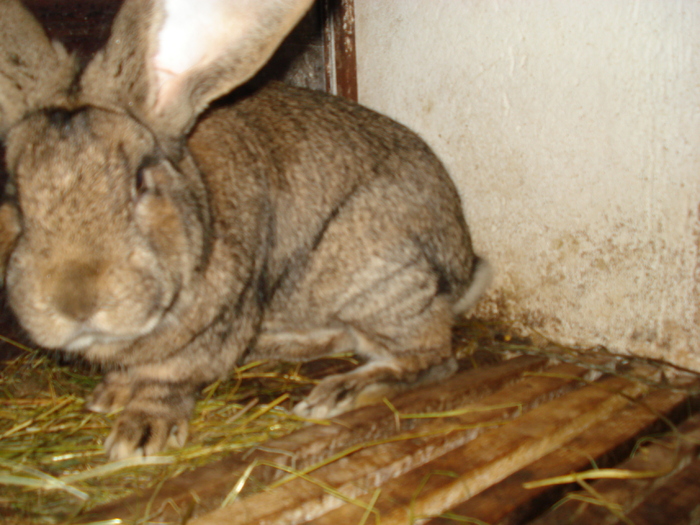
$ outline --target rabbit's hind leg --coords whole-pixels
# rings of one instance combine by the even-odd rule
[[[309,359],[335,352],[352,350],[366,362],[351,372],[325,377],[295,409],[296,414],[314,418],[331,417],[356,407],[381,401],[383,397],[416,385],[440,380],[456,370],[451,347],[451,331],[454,321],[453,303],[461,285],[446,269],[447,259],[468,260],[470,248],[465,244],[458,218],[446,213],[436,213],[434,217],[423,217],[426,209],[408,206],[405,190],[380,179],[376,184],[356,194],[330,219],[309,251],[291,263],[288,278],[280,283],[268,307],[257,347],[252,354],[263,355],[268,351],[276,360]],[[444,249],[437,250],[420,240],[424,238],[431,238]]]
[[[351,372],[329,376],[323,379],[306,398],[294,408],[296,414],[311,418],[324,418],[331,417],[355,408],[380,402],[384,398],[418,385],[436,382],[454,373],[457,366],[451,350],[451,334],[452,316],[450,304],[443,296],[434,296],[430,304],[417,315],[408,315],[400,324],[376,326],[368,319],[358,319],[348,322],[348,332],[352,337],[355,352],[366,359],[366,363]]]
[[[401,264],[393,260],[368,257],[364,268],[339,276],[335,281],[339,286],[329,286],[328,280],[313,280],[313,270],[305,275],[309,279],[287,301],[296,307],[287,309],[286,316],[274,316],[266,322],[247,361],[266,358],[289,361],[304,361],[337,353],[352,351],[367,362],[353,371],[324,378],[295,409],[296,414],[311,418],[331,417],[358,407],[375,403],[413,386],[435,382],[452,374],[457,369],[451,348],[451,329],[454,318],[452,304],[447,295],[439,294],[438,277],[419,255]]]

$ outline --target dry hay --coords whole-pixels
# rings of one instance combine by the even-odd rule
[[[58,363],[54,357],[22,346],[21,356],[3,364],[0,389],[0,517],[25,516],[33,521],[51,523],[71,518],[90,508],[157,485],[185,471],[205,464],[231,452],[249,449],[265,441],[288,433],[302,426],[304,421],[285,410],[306,393],[315,380],[300,374],[300,366],[255,363],[240,369],[231,380],[215,383],[203,391],[190,426],[190,437],[185,447],[155,456],[108,463],[102,447],[116,414],[98,414],[85,411],[84,400],[102,377],[85,366]],[[327,361],[326,366],[343,367],[348,359]]]

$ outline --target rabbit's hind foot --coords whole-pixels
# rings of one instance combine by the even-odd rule
[[[350,372],[327,377],[320,382],[307,397],[294,407],[294,414],[311,419],[321,419],[333,417],[353,409],[381,402],[385,398],[390,398],[401,392],[418,385],[434,383],[453,374],[458,366],[452,356],[425,368],[424,359],[414,356],[405,358],[394,358],[371,361]]]

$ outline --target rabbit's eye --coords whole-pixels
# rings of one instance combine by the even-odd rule
[[[158,165],[157,159],[148,155],[141,163],[140,167],[136,170],[135,174],[133,190],[135,199],[141,197],[144,193],[157,190],[157,187],[155,171]]]
[[[144,168],[141,168],[136,171],[135,181],[135,185],[136,195],[139,196],[143,194],[147,190],[146,180],[146,176],[144,172]]]
[[[8,179],[5,184],[3,197],[7,199],[15,199],[17,195],[16,185],[12,179]]]
[[[155,184],[153,176],[152,169],[148,167],[142,167],[136,171],[134,183],[134,187],[135,197],[137,198],[141,197],[145,193],[154,189]]]

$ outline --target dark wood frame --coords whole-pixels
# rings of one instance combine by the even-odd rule
[[[358,101],[357,67],[356,58],[354,0],[322,0],[324,27],[324,50],[326,74],[326,91],[339,95],[354,101]]]

